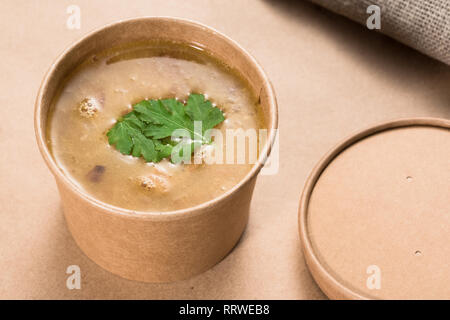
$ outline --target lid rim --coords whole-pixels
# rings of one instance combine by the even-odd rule
[[[388,130],[413,126],[435,127],[439,128],[450,129],[450,120],[446,119],[429,117],[421,117],[419,118],[404,118],[392,121],[388,121],[374,126],[369,127],[347,137],[336,145],[327,153],[320,160],[313,169],[307,179],[301,195],[298,214],[298,226],[302,250],[309,269],[314,279],[324,293],[331,299],[344,299],[367,300],[374,299],[374,297],[359,293],[348,287],[333,276],[320,261],[317,255],[314,251],[307,227],[308,209],[310,198],[315,186],[321,175],[332,161],[347,148],[364,139],[372,135]]]

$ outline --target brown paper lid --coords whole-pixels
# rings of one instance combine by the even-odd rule
[[[383,124],[363,131],[341,143],[321,160],[307,181],[300,205],[299,227],[305,257],[313,277],[325,293],[331,298],[432,299],[450,299],[450,120],[424,118],[400,120]]]

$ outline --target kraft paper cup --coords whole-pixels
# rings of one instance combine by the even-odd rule
[[[247,224],[251,199],[257,175],[274,142],[277,125],[277,106],[274,92],[267,77],[257,62],[248,53],[232,40],[216,31],[201,24],[185,20],[165,17],[145,17],[122,21],[108,25],[87,35],[64,51],[50,68],[42,82],[35,106],[35,130],[38,146],[44,159],[55,178],[61,198],[63,209],[68,227],[78,245],[87,256],[106,270],[128,279],[150,282],[166,282],[184,279],[207,270],[224,258],[237,243]],[[193,44],[206,49],[225,64],[238,70],[248,82],[255,96],[259,97],[269,132],[268,140],[257,162],[243,180],[226,193],[217,198],[191,208],[168,212],[137,212],[116,207],[95,199],[80,189],[58,168],[46,144],[46,124],[49,108],[59,86],[63,80],[72,70],[89,56],[107,49],[132,42],[143,41],[152,39],[169,40]]]

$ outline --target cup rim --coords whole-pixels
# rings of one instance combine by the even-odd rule
[[[144,16],[124,19],[104,25],[89,32],[67,47],[63,51],[50,66],[43,79],[40,86],[35,103],[34,116],[34,126],[35,134],[39,150],[48,167],[57,180],[73,191],[84,201],[94,206],[105,214],[113,214],[134,219],[151,219],[162,220],[186,218],[205,212],[205,209],[216,206],[235,193],[254,177],[258,174],[269,156],[277,134],[278,124],[278,108],[274,90],[272,85],[266,74],[261,66],[252,55],[251,55],[235,41],[213,28],[192,20],[183,18],[164,16]],[[223,40],[236,49],[250,61],[263,81],[262,87],[265,87],[267,93],[269,104],[269,111],[271,114],[271,123],[268,124],[269,130],[269,137],[265,145],[256,162],[246,176],[226,192],[212,199],[194,206],[182,209],[167,211],[144,211],[134,210],[118,207],[99,200],[90,195],[81,188],[70,178],[61,171],[50,152],[45,140],[45,129],[41,124],[42,113],[43,97],[48,87],[49,82],[55,72],[68,53],[72,51],[82,43],[99,33],[103,31],[122,24],[130,24],[147,20],[169,22],[188,25],[193,27],[200,28]]]

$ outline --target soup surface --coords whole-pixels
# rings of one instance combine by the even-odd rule
[[[116,206],[137,211],[168,211],[192,207],[217,197],[236,185],[252,168],[253,164],[173,164],[167,158],[158,163],[147,163],[144,159],[122,154],[109,144],[106,134],[118,118],[132,110],[132,105],[144,99],[176,98],[184,102],[191,92],[201,93],[224,112],[225,121],[215,127],[225,133],[225,129],[257,129],[265,127],[257,100],[237,72],[219,63],[215,58],[198,48],[166,42],[151,42],[112,50],[93,56],[77,68],[63,84],[49,114],[47,129],[48,145],[59,168],[84,191],[100,201]]]

